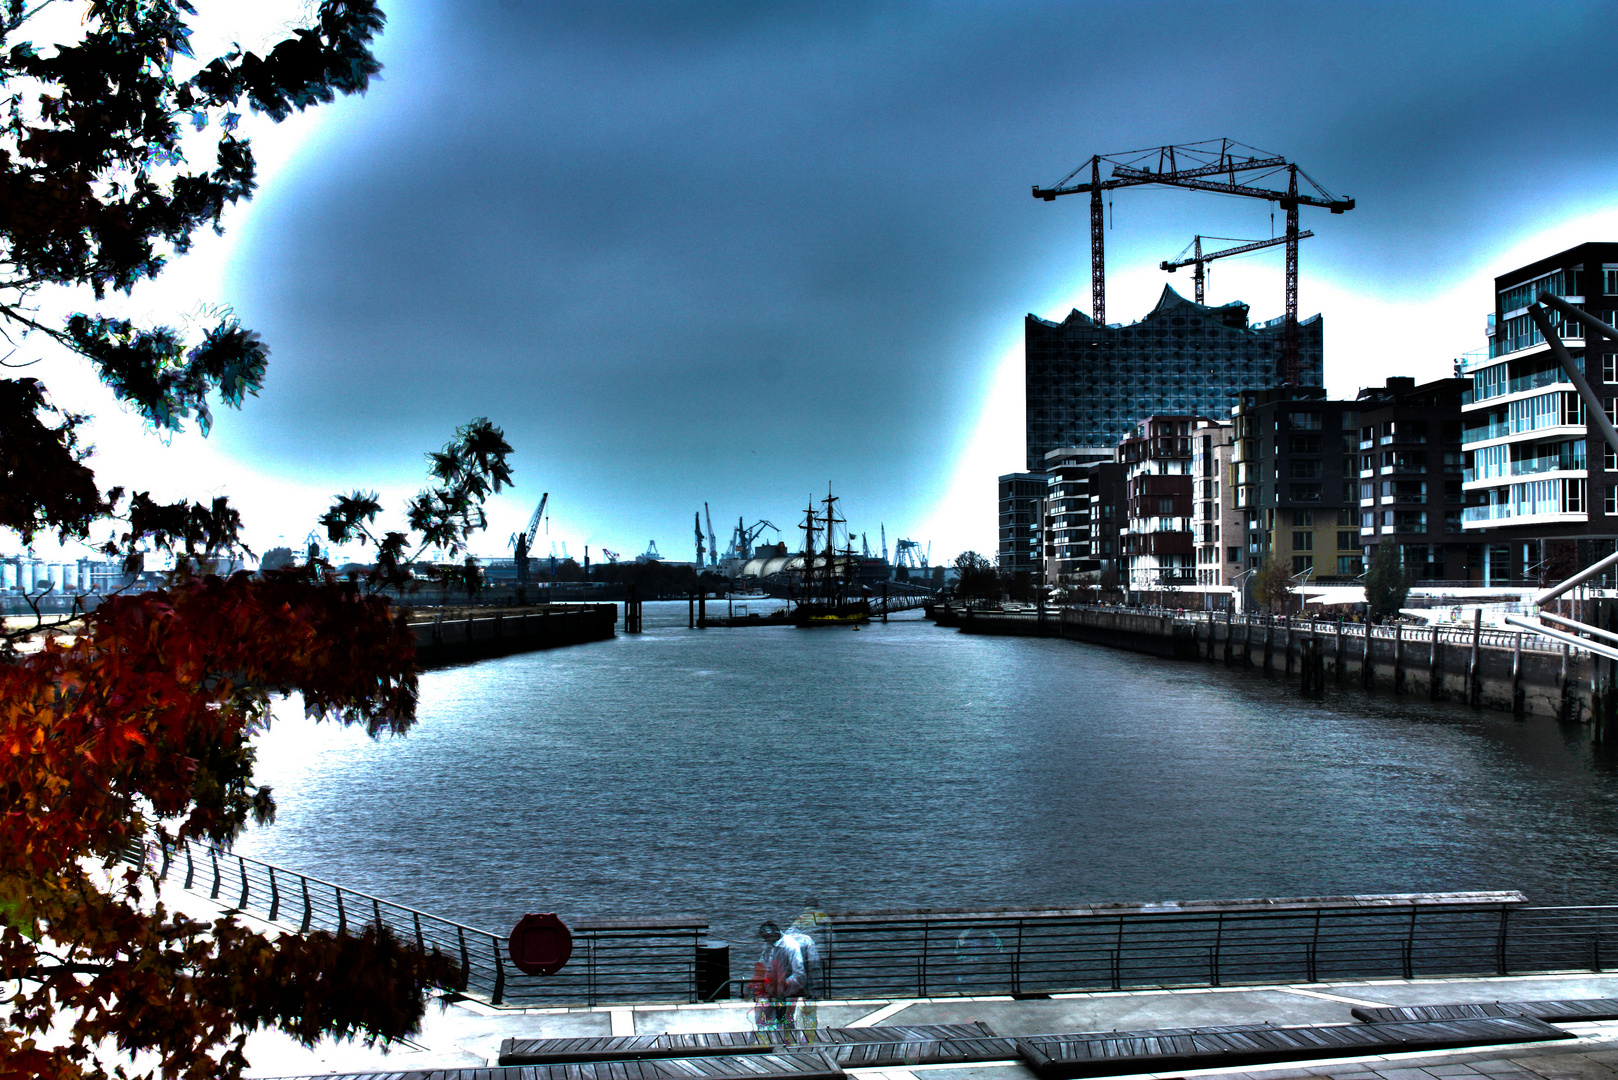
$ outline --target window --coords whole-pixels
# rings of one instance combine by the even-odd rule
[[[1306,531],[1295,531],[1292,535],[1292,547],[1294,551],[1311,551],[1313,547],[1313,533]]]
[[[1294,412],[1290,417],[1292,430],[1320,431],[1322,427],[1322,414],[1318,412]]]
[[[1604,266],[1603,270],[1604,282],[1603,292],[1609,295],[1618,294],[1618,267],[1614,267]]]
[[[1609,354],[1602,356],[1602,378],[1605,383],[1618,383],[1618,355]],[[1608,324],[1612,326],[1611,319],[1613,313],[1608,312]]]
[[[1292,562],[1294,575],[1299,574],[1309,571],[1313,569],[1313,560],[1312,556],[1294,556]]]
[[[1361,557],[1355,556],[1339,556],[1337,560],[1337,575],[1343,577],[1358,577],[1362,572],[1362,564]]]
[[[1241,550],[1239,546],[1231,546],[1227,548],[1227,562],[1239,563],[1241,559]]]
[[[1302,528],[1313,527],[1314,521],[1313,509],[1295,509],[1291,511],[1292,523],[1294,527]]]
[[[1360,550],[1362,545],[1359,533],[1350,531],[1342,531],[1337,534],[1337,547],[1341,550]]]
[[[1618,516],[1618,485],[1608,485],[1605,490],[1604,497],[1604,507],[1603,512],[1608,516]]]
[[[1603,443],[1603,468],[1609,472],[1618,471],[1618,452],[1609,444]]]
[[[1320,502],[1322,497],[1322,488],[1320,484],[1291,484],[1289,490],[1289,497],[1292,502]]]
[[[1366,502],[1374,501],[1376,494],[1376,483],[1368,481],[1360,484],[1359,492],[1361,501]]]
[[[1348,527],[1354,525],[1354,520],[1353,511],[1349,508],[1345,507],[1338,510],[1337,515],[1337,525],[1340,527]]]
[[[1289,448],[1291,453],[1312,454],[1318,454],[1322,452],[1321,435],[1292,435],[1289,440]]]
[[[1317,459],[1295,459],[1290,460],[1289,467],[1289,475],[1294,478],[1320,478],[1323,474],[1323,463]]]

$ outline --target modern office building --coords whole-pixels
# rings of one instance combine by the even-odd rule
[[[1104,577],[1114,579],[1117,566],[1121,513],[1125,503],[1123,492],[1124,467],[1115,461],[1116,447],[1060,447],[1045,454],[1045,472],[1048,477],[1044,526],[1045,580],[1049,585],[1070,587],[1101,584]]]
[[[1383,387],[1363,389],[1356,400],[1360,410],[1359,471],[1360,542],[1364,545],[1365,566],[1383,545],[1395,545],[1402,565],[1417,583],[1432,581],[1472,582],[1479,579],[1482,565],[1477,535],[1466,536],[1462,527],[1463,496],[1461,403],[1469,380],[1452,377],[1418,385],[1412,377],[1393,377]]]
[[[1192,430],[1193,521],[1196,585],[1204,587],[1220,587],[1234,584],[1234,577],[1245,569],[1243,518],[1234,500],[1234,426],[1230,422],[1209,420]]]
[[[1192,472],[1192,431],[1208,422],[1207,418],[1193,415],[1156,415],[1145,418],[1118,444],[1118,461],[1125,468],[1128,514],[1122,537],[1122,553],[1127,563],[1126,586],[1131,589],[1174,589],[1196,584],[1195,557],[1192,527],[1193,479]]]
[[[1363,572],[1359,530],[1359,403],[1327,400],[1321,387],[1279,387],[1241,392],[1235,415],[1235,506],[1244,518],[1246,569],[1255,570],[1273,555],[1301,582],[1351,582]]]
[[[1489,585],[1554,580],[1613,550],[1618,524],[1618,463],[1589,419],[1582,402],[1529,317],[1528,310],[1540,293],[1550,292],[1610,323],[1618,310],[1618,243],[1585,243],[1496,277],[1486,354],[1467,357],[1462,368],[1472,385],[1462,404],[1465,506],[1462,519],[1463,531],[1481,540],[1481,578]],[[1569,321],[1559,332],[1595,392],[1617,416],[1618,378],[1614,343],[1585,335],[1580,325]]]
[[[1024,574],[1036,577],[1042,564],[1043,545],[1041,534],[1048,477],[1042,472],[1003,474],[998,479],[998,516],[999,528],[996,564],[1000,572],[1013,575]]]
[[[1077,309],[1059,324],[1029,314],[1025,321],[1026,424],[1026,468],[1041,469],[1047,452],[1063,446],[1116,446],[1146,416],[1228,416],[1240,390],[1281,382],[1283,319],[1248,325],[1248,306],[1239,302],[1216,307],[1195,304],[1166,287],[1156,305],[1141,321],[1128,325],[1098,325]],[[1308,387],[1322,385],[1322,320],[1316,315],[1299,322],[1300,382]]]

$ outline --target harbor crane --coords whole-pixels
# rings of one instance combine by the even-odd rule
[[[1353,198],[1338,198],[1319,185],[1296,165],[1277,155],[1225,139],[1170,145],[1108,155],[1094,155],[1050,188],[1033,187],[1032,195],[1047,202],[1066,194],[1087,193],[1091,194],[1091,255],[1093,319],[1099,325],[1105,325],[1103,192],[1125,187],[1154,184],[1261,199],[1279,204],[1286,212],[1286,297],[1282,363],[1285,383],[1296,386],[1299,373],[1297,313],[1297,282],[1298,212],[1300,206],[1320,207],[1338,215],[1356,207]],[[1257,172],[1256,182],[1285,173],[1285,190],[1237,179],[1237,174]],[[1314,194],[1299,191],[1299,176],[1314,190]],[[1110,167],[1110,176],[1102,178],[1102,164]],[[1088,169],[1089,181],[1078,179]]]
[[[513,534],[508,542],[514,550],[518,586],[526,586],[529,581],[529,553],[536,538],[548,500],[548,492],[544,492],[525,532]]]
[[[1202,241],[1206,239],[1229,240],[1229,238],[1196,235],[1191,246],[1192,257],[1160,262],[1160,268],[1171,273],[1186,265],[1194,265],[1195,300],[1199,304],[1205,303],[1205,264],[1217,259],[1267,248],[1289,242],[1285,236],[1262,241],[1244,243],[1238,246],[1208,253],[1202,252]],[[1314,237],[1313,231],[1305,230],[1298,234],[1297,240]]]
[[[922,544],[918,541],[900,538],[895,540],[895,564],[909,568],[920,569],[927,565],[926,558],[922,553]]]
[[[695,525],[695,536],[696,556],[695,565],[699,570],[704,566],[705,546],[705,536],[702,523],[701,513],[694,513]]]
[[[717,540],[708,503],[704,502],[704,513],[707,523],[708,545],[708,557],[710,566],[717,566],[718,559]]]
[[[751,557],[753,543],[766,528],[779,533],[779,529],[767,520],[760,520],[750,527],[745,526],[743,517],[739,517],[733,535],[727,558],[734,558],[745,560]]]

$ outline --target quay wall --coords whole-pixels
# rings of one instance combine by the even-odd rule
[[[437,618],[410,624],[416,639],[417,662],[423,669],[516,653],[582,643],[614,637],[617,620],[617,604],[594,604],[590,605],[548,605],[507,610],[498,609],[456,619]]]
[[[1009,612],[937,607],[931,613],[938,624],[973,633],[1060,637],[1176,659],[1272,671],[1296,680],[1304,696],[1322,697],[1327,687],[1371,689],[1464,703],[1515,714],[1594,724],[1596,742],[1618,738],[1618,698],[1610,662],[1531,634],[1467,627],[1380,626],[1210,612],[1144,612],[1122,608],[1070,608]]]

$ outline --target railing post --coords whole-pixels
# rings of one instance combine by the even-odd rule
[[[426,952],[423,933],[421,928],[420,913],[413,911],[412,913],[416,940],[419,951]]]
[[[249,894],[249,883],[245,868],[245,860],[238,854],[239,871],[241,884],[241,893],[240,900],[237,906],[238,910],[246,911]]]
[[[1507,974],[1508,917],[1510,910],[1502,904],[1500,911],[1496,949],[1497,953],[1497,974],[1503,976]]]
[[[312,907],[308,889],[307,878],[300,874],[300,880],[303,904],[303,914],[299,929],[299,933],[307,933],[311,925],[312,913]]]
[[[272,864],[268,867],[271,902],[267,920],[273,922],[277,919],[280,901],[275,874],[275,868]]]
[[[498,1006],[504,1001],[505,977],[499,939],[491,935],[495,964],[495,982],[490,1004]]]
[[[462,971],[462,984],[460,989],[465,990],[469,984],[470,976],[470,962],[468,948],[466,942],[464,928],[458,926],[457,931]]]
[[[218,898],[221,885],[221,879],[217,856],[217,852],[210,847],[210,855],[213,871],[213,881],[209,897],[211,900]]]
[[[380,910],[380,902],[377,898],[373,897],[373,912],[376,925],[380,928],[383,924],[382,914]]]
[[[338,918],[338,933],[342,934],[346,933],[346,914],[343,902],[341,887],[333,885],[334,888]]]
[[[186,876],[183,888],[189,890],[193,887],[194,875],[194,864],[191,850],[189,842],[186,842],[185,852],[187,868]]]

